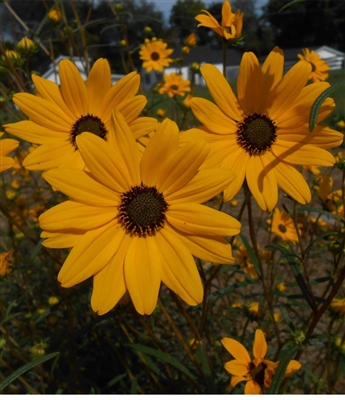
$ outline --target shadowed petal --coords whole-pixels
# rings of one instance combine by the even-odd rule
[[[262,394],[262,390],[259,384],[252,380],[251,380],[247,382],[245,386],[245,394]]]
[[[43,231],[40,236],[43,240],[42,245],[49,248],[71,248],[75,246],[85,233],[86,232],[81,232],[77,233],[77,232],[70,233],[70,229],[69,232],[64,231],[58,232],[53,232]]]
[[[125,293],[127,289],[124,277],[124,262],[131,239],[128,235],[126,235],[117,252],[107,265],[98,273],[93,277],[93,289],[91,299],[91,303],[92,309],[100,315],[104,314],[111,310],[118,302]]]
[[[118,206],[120,199],[119,194],[94,180],[84,171],[73,169],[54,169],[43,173],[43,178],[58,190],[64,193],[73,199],[82,203],[93,206],[108,207]]]
[[[186,248],[178,235],[167,227],[159,231],[156,236],[157,244],[161,254],[161,259],[163,260],[162,269],[162,280],[164,284],[178,295],[189,305],[196,305],[202,302],[203,294],[203,289],[200,277],[194,260],[188,249]]]
[[[156,307],[161,281],[161,276],[162,262],[160,252],[157,246],[155,236],[148,236],[145,238],[140,238],[133,236],[125,258],[124,276],[127,288],[134,305],[138,313],[142,315],[146,314],[148,315],[152,313]]]
[[[71,251],[59,273],[58,278],[63,287],[71,287],[85,280],[101,271],[109,262],[118,250],[126,234],[117,222],[114,221],[100,228],[86,232],[84,236],[78,241]]]
[[[68,107],[76,117],[79,117],[87,114],[88,110],[87,93],[85,84],[83,79],[80,73],[75,65],[70,61],[66,59],[59,62],[59,72],[61,84],[61,92],[64,99]]]
[[[176,123],[167,118],[162,123],[158,128],[156,132],[152,137],[147,146],[141,161],[141,176],[144,183],[149,186],[155,185],[157,177],[160,173],[160,168],[165,165],[166,161],[175,153],[178,147],[179,139],[179,131]],[[164,136],[164,140],[160,139],[163,134]]]
[[[241,376],[241,377],[245,375],[249,372],[249,363],[248,363],[242,359],[238,360],[237,359],[230,361],[225,364],[224,367],[230,374],[237,376]]]
[[[100,115],[100,107],[101,103],[107,92],[111,87],[112,83],[111,78],[111,72],[110,68],[109,63],[106,59],[101,58],[96,61],[91,69],[87,79],[86,84],[88,103],[88,113],[94,115]]]
[[[301,364],[301,363],[295,360],[291,360],[288,365],[286,370],[285,373],[284,377],[289,377],[300,369],[302,365]]]
[[[210,208],[206,206],[197,204],[189,204],[175,203],[170,206],[166,214],[166,216],[168,223],[180,230],[188,234],[200,236],[204,235],[209,236],[215,235],[220,236],[232,236],[239,233],[241,225],[237,220],[229,215]]]

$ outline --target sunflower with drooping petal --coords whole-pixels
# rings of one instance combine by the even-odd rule
[[[205,99],[194,97],[191,102],[192,110],[197,119],[205,126],[201,129],[192,129],[182,134],[183,141],[205,139],[212,143],[209,162],[204,165],[214,165],[218,164],[235,172],[238,178],[224,192],[224,200],[229,201],[236,195],[245,179],[254,198],[263,210],[271,210],[276,206],[278,199],[278,186],[299,203],[306,204],[311,200],[310,190],[301,173],[296,169],[295,165],[332,166],[335,161],[334,157],[327,149],[338,146],[343,142],[343,134],[318,124],[311,134],[308,125],[310,109],[318,95],[329,87],[329,83],[321,82],[306,86],[311,68],[307,62],[298,62],[283,77],[284,61],[283,51],[276,47],[269,55],[261,67],[254,53],[246,52],[241,61],[237,84],[238,99],[234,94],[229,84],[217,68],[209,64],[202,66],[201,71],[215,104]],[[328,116],[334,108],[334,101],[329,98],[321,106],[318,123]]]
[[[266,221],[271,225],[271,232],[285,241],[289,241],[296,242],[298,241],[298,237],[293,220],[284,210],[281,211],[277,208],[275,208],[272,214],[272,218]]]
[[[190,81],[189,79],[185,80],[182,75],[179,75],[175,73],[170,73],[172,74],[164,74],[164,83],[161,84],[158,90],[159,94],[166,94],[171,98],[177,95],[182,96],[183,96],[187,93],[191,92]]]
[[[145,39],[145,44],[141,46],[139,53],[140,59],[144,61],[142,66],[149,72],[153,70],[160,72],[163,72],[164,67],[168,67],[174,61],[169,57],[173,51],[173,49],[167,49],[167,44],[162,39],[158,39],[154,37],[151,39],[153,40]]]
[[[14,150],[19,146],[19,141],[13,139],[9,139],[5,138],[7,139],[1,139],[0,142],[0,172],[2,172],[10,168],[14,165],[14,161],[15,160],[10,157],[8,157],[8,154],[12,152]],[[0,139],[4,134],[5,133],[1,132],[0,131]]]
[[[104,314],[114,307],[127,290],[139,314],[151,314],[156,305],[161,282],[176,293],[189,305],[195,305],[201,302],[203,297],[203,286],[192,254],[207,261],[227,264],[233,262],[230,245],[223,237],[239,233],[240,223],[230,216],[201,204],[214,196],[234,179],[232,172],[221,169],[199,169],[209,153],[209,145],[205,142],[192,143],[179,149],[179,130],[175,123],[167,119],[162,123],[150,140],[142,156],[134,139],[121,114],[115,110],[112,129],[116,131],[117,146],[113,147],[95,135],[84,133],[75,139],[89,172],[73,169],[56,169],[45,172],[43,176],[53,187],[68,195],[73,199],[54,207],[41,215],[39,219],[45,246],[54,248],[73,247],[57,278],[64,287],[71,287],[93,276],[94,282],[91,304],[94,311]]]
[[[341,316],[345,316],[345,298],[340,299],[338,298],[334,298],[331,303],[330,307],[331,309],[336,315]]]
[[[312,69],[310,74],[309,79],[315,82],[325,81],[329,75],[328,71],[330,70],[330,66],[326,62],[326,61],[321,59],[320,55],[313,50],[308,50],[310,49],[306,48],[302,50],[303,54],[298,54],[299,59],[307,62],[311,65]]]
[[[245,388],[245,394],[262,394],[264,388],[269,388],[272,382],[273,377],[280,362],[273,362],[265,359],[267,351],[267,343],[263,331],[259,329],[256,329],[253,347],[253,352],[254,358],[252,359],[244,346],[239,342],[230,338],[224,338],[220,341],[226,349],[235,359],[226,363],[224,367],[232,376],[230,383],[234,388],[240,381],[246,381]],[[289,363],[285,372],[285,377],[289,377],[301,368],[301,364],[295,360],[291,360]]]
[[[211,29],[218,35],[226,40],[231,40],[238,39],[242,36],[243,20],[243,16],[245,15],[238,10],[234,14],[232,11],[230,2],[227,0],[225,0],[222,7],[222,20],[221,24],[206,10],[201,11],[202,14],[198,14],[195,18],[199,23],[197,27],[203,26]]]
[[[13,135],[30,142],[42,145],[27,156],[23,163],[24,167],[31,170],[46,170],[58,167],[71,167],[83,169],[85,165],[76,145],[76,137],[83,132],[87,131],[112,143],[115,139],[109,134],[112,109],[116,108],[123,116],[137,138],[146,135],[156,127],[157,121],[152,118],[137,118],[147,103],[146,97],[142,95],[136,96],[140,85],[140,76],[135,72],[130,73],[113,85],[111,81],[111,71],[108,61],[104,59],[98,59],[93,66],[85,83],[78,70],[72,62],[66,59],[60,62],[59,71],[61,86],[35,75],[31,75],[38,94],[20,93],[14,95],[14,103],[31,119],[6,125],[5,129]]]

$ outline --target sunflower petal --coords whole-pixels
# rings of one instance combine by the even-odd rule
[[[111,310],[119,301],[126,292],[127,289],[124,277],[124,261],[131,239],[127,234],[124,239],[116,254],[104,268],[93,277],[93,289],[91,299],[91,303],[92,309],[100,315],[104,314]]]
[[[162,262],[162,280],[164,284],[178,295],[189,305],[196,305],[202,302],[203,294],[203,289],[200,277],[194,260],[188,249],[184,245],[180,236],[173,231],[166,227],[157,233],[156,238],[158,247],[160,251]]]
[[[119,205],[120,198],[117,193],[94,180],[84,171],[73,169],[61,169],[53,169],[43,173],[43,178],[53,186],[53,187],[79,202],[93,206],[100,207],[113,207]]]
[[[25,140],[29,142],[39,144],[52,143],[62,141],[67,141],[69,137],[69,133],[63,132],[53,131],[32,121],[25,120],[16,123],[10,124],[4,126],[7,131],[15,136]]]
[[[170,206],[166,214],[168,223],[185,233],[200,236],[204,235],[209,236],[215,235],[218,236],[231,236],[236,235],[239,233],[241,225],[236,219],[226,214],[210,208],[206,206],[197,204],[187,204],[178,203]]]
[[[247,382],[245,386],[245,394],[262,394],[262,390],[259,384],[256,382],[252,380],[251,380]]]
[[[84,236],[78,241],[71,251],[59,273],[58,278],[63,287],[71,287],[85,280],[101,271],[109,262],[116,253],[121,245],[126,234],[122,228],[118,225],[116,220],[100,228],[86,232]]]
[[[157,246],[156,238],[151,236],[140,238],[133,236],[125,258],[124,270],[125,282],[134,305],[138,313],[142,315],[152,313],[156,307],[161,280],[162,261],[160,252]]]
[[[244,375],[248,374],[249,370],[249,363],[248,363],[242,359],[236,359],[231,361],[230,361],[225,364],[224,367],[228,373],[233,374],[231,375],[239,376],[243,377]]]
[[[253,354],[255,358],[260,359],[258,358],[264,359],[265,356],[267,352],[267,344],[265,336],[262,330],[258,329],[256,329],[253,347]]]
[[[109,63],[106,59],[101,58],[96,61],[91,69],[87,79],[86,84],[88,103],[88,113],[94,115],[100,115],[100,106],[104,97],[110,88],[112,83],[111,78],[111,72],[110,68]]]
[[[88,230],[97,228],[112,220],[117,213],[117,209],[109,207],[99,207],[91,206],[72,201],[66,201],[60,204],[59,204],[40,215],[39,219],[40,227],[45,230],[52,231],[56,230],[71,229]]]
[[[229,338],[223,338],[221,341],[222,344],[226,349],[236,360],[243,361],[244,364],[248,366],[248,370],[249,368],[249,364],[251,361],[251,359],[248,352],[244,346],[239,342],[233,339]],[[245,373],[249,372],[247,370]]]
[[[210,64],[206,64],[201,67],[201,72],[206,82],[209,91],[212,97],[219,108],[229,119],[236,121],[240,121],[243,117],[243,113],[237,100],[229,84],[225,78],[222,74],[214,65]]]
[[[87,93],[85,84],[83,79],[80,73],[76,67],[71,61],[65,59],[59,62],[59,72],[61,84],[61,92],[65,102],[73,114],[77,117],[87,114],[88,110]]]
[[[302,365],[301,364],[301,363],[295,360],[291,360],[288,365],[285,372],[285,377],[289,377],[300,369]]]

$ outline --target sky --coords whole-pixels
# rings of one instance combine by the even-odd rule
[[[148,0],[151,2],[155,4],[158,10],[163,12],[165,20],[168,21],[170,13],[170,11],[176,0]],[[268,0],[255,0],[256,6],[257,11],[260,12],[261,7],[265,4],[266,4]],[[216,2],[222,2],[222,0],[202,0],[205,5],[207,10],[207,5],[209,5]]]

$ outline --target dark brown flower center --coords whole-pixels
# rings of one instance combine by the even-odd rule
[[[260,363],[256,368],[254,364],[254,363],[251,362],[250,365],[250,369],[249,373],[254,381],[260,385],[261,386],[263,386],[265,377],[265,371],[267,367],[264,363]]]
[[[129,191],[122,194],[118,217],[121,226],[125,229],[126,233],[132,236],[144,237],[148,236],[154,236],[159,229],[163,228],[166,218],[165,214],[168,208],[168,205],[164,198],[163,194],[158,191],[155,187],[149,187],[143,184],[132,187]]]
[[[89,132],[94,134],[106,140],[107,130],[104,124],[101,119],[97,117],[87,113],[87,115],[80,117],[73,126],[71,132],[71,141],[73,145],[77,148],[76,143],[76,137],[80,134],[84,132]]]
[[[174,84],[170,86],[171,89],[176,91],[177,89],[178,91],[178,85]]]
[[[277,137],[275,123],[265,115],[255,113],[248,116],[242,121],[237,124],[238,128],[237,133],[237,144],[252,156],[264,154],[271,146],[275,141]]]
[[[154,61],[156,61],[160,59],[160,57],[159,53],[155,52],[152,52],[151,55],[151,59]]]
[[[279,231],[283,233],[286,233],[287,229],[284,225],[280,224],[278,226]]]

